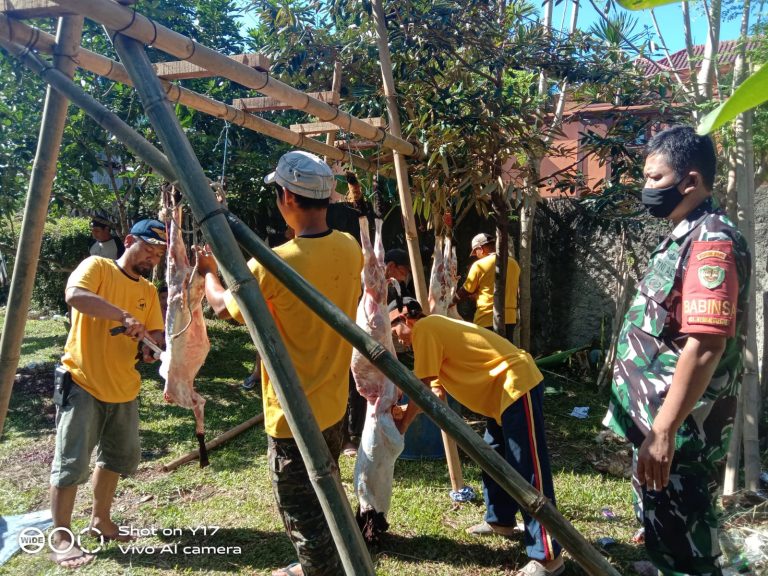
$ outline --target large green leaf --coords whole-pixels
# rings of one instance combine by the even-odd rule
[[[675,2],[678,0],[616,0],[623,8],[631,10],[637,10],[653,8],[663,5],[670,4]]]
[[[744,81],[732,95],[718,107],[703,118],[697,130],[702,135],[713,131],[734,118],[741,113],[755,107],[768,100],[768,66],[763,66]]]

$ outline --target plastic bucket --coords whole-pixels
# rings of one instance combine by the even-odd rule
[[[399,458],[403,460],[436,460],[445,458],[441,430],[429,417],[422,413],[416,417],[407,430],[404,439],[404,448]],[[454,411],[459,412],[459,404],[449,395],[448,403]],[[407,395],[402,397],[401,403],[407,403]]]

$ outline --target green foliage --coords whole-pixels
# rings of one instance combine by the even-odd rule
[[[34,305],[43,309],[55,311],[66,311],[66,304],[64,300],[64,290],[69,273],[89,254],[88,249],[91,237],[87,219],[75,217],[63,217],[46,222],[39,262],[32,297]]]
[[[732,120],[739,114],[768,101],[768,66],[762,66],[759,70],[746,79],[729,98],[702,119],[697,130],[701,134],[707,134]]]

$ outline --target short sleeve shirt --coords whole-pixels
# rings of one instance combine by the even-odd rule
[[[474,322],[481,327],[491,327],[493,323],[493,304],[496,272],[495,274],[496,254],[491,254],[473,262],[463,287],[468,293],[473,294],[477,293],[477,303]],[[520,270],[518,263],[513,258],[508,258],[505,292],[505,324],[513,324],[517,322],[517,304]]]
[[[436,377],[439,384],[458,401],[471,410],[500,422],[505,409],[544,379],[531,356],[494,332],[471,323],[439,315],[432,315],[417,321],[413,328],[412,343],[414,358],[414,374],[420,379]]]
[[[67,367],[76,383],[96,398],[104,402],[119,403],[134,400],[140,391],[141,378],[135,367],[138,345],[133,339],[121,335],[111,336],[109,330],[121,324],[111,320],[89,316],[72,308],[72,324],[65,347],[62,364]],[[136,279],[127,275],[114,260],[95,256],[83,260],[68,279],[67,288],[78,287],[97,294],[112,304],[132,315],[150,331],[163,330],[163,320],[157,290],[149,281],[142,277]]]
[[[321,431],[341,420],[346,409],[352,346],[253,258],[248,264],[257,281],[285,344],[309,403]],[[357,242],[349,234],[333,230],[324,235],[315,237],[297,237],[275,248],[274,252],[348,316],[354,319],[361,288],[362,252]],[[292,434],[271,381],[262,364],[262,385],[266,432],[274,438],[291,438]],[[231,293],[226,291],[225,301],[230,316],[243,323],[242,314]]]

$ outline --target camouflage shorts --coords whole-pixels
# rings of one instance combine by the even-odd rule
[[[636,511],[645,528],[645,547],[650,558],[662,576],[723,576],[718,560],[721,553],[718,541],[718,514],[716,508],[718,481],[721,475],[718,467],[712,463],[700,462],[684,462],[676,452],[667,487],[661,491],[649,491],[639,486],[633,469],[633,489],[635,493]]]
[[[296,551],[305,576],[337,576],[344,573],[342,565],[319,501],[311,483],[304,463],[296,443],[293,439],[280,439],[268,437],[268,457],[274,495],[288,535]],[[338,462],[342,441],[342,421],[322,432],[333,459],[334,472],[338,475]]]

